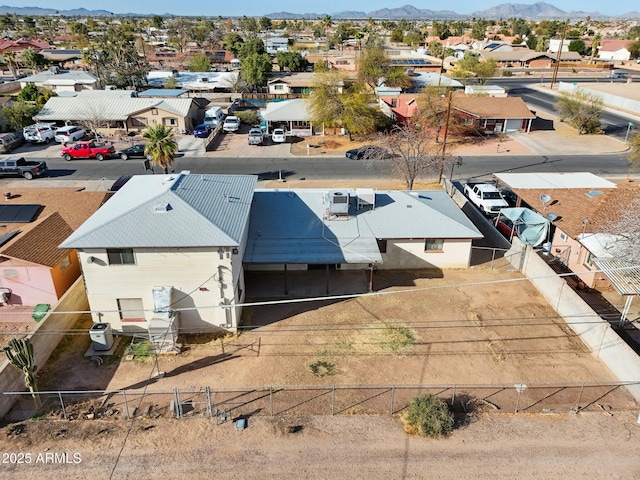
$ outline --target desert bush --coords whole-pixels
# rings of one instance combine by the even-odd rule
[[[406,432],[410,434],[416,434],[424,437],[439,438],[450,433],[453,428],[454,423],[454,419],[447,403],[434,395],[429,394],[414,396],[401,418]]]

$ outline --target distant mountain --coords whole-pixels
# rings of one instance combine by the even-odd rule
[[[588,12],[576,11],[566,12],[544,2],[539,2],[534,4],[518,4],[506,3],[468,14],[459,14],[450,10],[438,10],[420,9],[410,5],[394,8],[385,8],[368,12],[358,11],[346,11],[331,13],[300,13],[282,12],[272,13],[264,16],[274,19],[313,19],[322,18],[329,14],[334,20],[353,19],[364,19],[373,18],[379,20],[395,20],[458,19],[474,17],[479,18],[508,18],[515,17],[531,19],[583,19],[587,16],[594,18],[610,18],[605,15],[595,12]],[[51,8],[29,7],[14,7],[5,5],[0,7],[0,14],[14,14],[24,16],[43,16],[60,15],[85,17],[115,16],[150,16],[136,13],[115,13],[104,10],[89,10],[84,8],[65,10]],[[613,17],[617,19],[640,19],[640,12],[631,12]],[[177,16],[166,12],[160,16],[167,17]]]
[[[33,7],[13,7],[4,5],[0,7],[0,14],[14,14],[22,16],[49,16],[59,14],[69,16],[80,16],[84,17],[89,16],[109,16],[113,13],[105,10],[88,10],[84,8],[65,10],[47,8]]]
[[[602,15],[596,12],[591,13],[581,12],[566,12],[552,5],[542,2],[538,2],[534,4],[510,4],[512,3],[503,4],[484,10],[474,12],[472,16],[486,18],[508,18],[515,17],[537,19],[572,18],[583,18],[587,16],[596,17],[602,17]]]

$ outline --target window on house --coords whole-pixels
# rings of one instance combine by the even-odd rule
[[[387,239],[377,239],[377,242],[380,253],[386,253],[387,251]]]
[[[69,256],[67,256],[61,261],[60,265],[60,269],[61,271],[65,271],[69,266],[71,262]]]
[[[310,125],[311,124],[307,121],[293,121],[292,124],[292,128],[308,128]]]
[[[135,259],[133,249],[107,249],[107,253],[108,257],[109,265],[131,265],[135,264]]]
[[[583,262],[585,266],[592,267],[594,255],[590,252],[587,252],[586,256],[585,254],[584,262]]]
[[[496,124],[496,120],[494,119],[487,119],[486,122],[487,125],[494,125]]]
[[[564,233],[560,233],[560,239],[564,241],[568,240],[567,239],[567,235]]]
[[[158,109],[154,108],[151,109],[151,114],[154,115],[158,115]]]
[[[464,118],[463,121],[464,125],[473,125],[474,123],[474,118],[470,118]]]
[[[284,90],[284,86],[280,84],[276,84],[278,85],[274,85],[274,90],[278,91],[282,91]]]
[[[432,252],[441,251],[439,252],[443,251],[443,246],[444,240],[442,239],[426,239],[425,242],[425,251]]]
[[[168,121],[169,125],[173,126],[177,125],[177,122],[175,118],[169,118]]]
[[[143,303],[141,298],[121,298],[117,300],[118,308],[120,317],[123,322],[145,322],[145,317]]]

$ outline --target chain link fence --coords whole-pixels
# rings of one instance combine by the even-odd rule
[[[465,413],[483,411],[499,413],[559,413],[589,411],[620,411],[638,408],[638,404],[625,388],[630,385],[639,385],[639,381],[612,383],[455,385],[304,385],[212,388],[208,387],[176,389],[164,391],[136,390],[39,392],[35,394],[20,392],[3,392],[15,397],[13,410],[2,419],[7,423],[38,417],[50,417],[68,420],[109,418],[162,417],[183,419],[196,417],[215,418],[218,423],[253,416],[320,415],[350,415],[357,414],[390,415],[401,413],[415,395],[432,394],[448,402],[454,412]],[[35,407],[34,396],[38,396],[43,404],[39,410]]]

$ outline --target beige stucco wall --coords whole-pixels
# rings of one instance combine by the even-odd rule
[[[130,329],[147,329],[148,322],[122,322],[118,310],[117,298],[142,298],[146,321],[153,318],[152,287],[174,287],[174,302],[172,307],[176,309],[184,308],[189,310],[180,312],[179,328],[192,330],[209,329],[213,326],[231,323],[235,329],[240,309],[223,309],[218,306],[222,303],[232,304],[240,282],[241,255],[233,255],[231,249],[184,248],[180,249],[135,249],[136,265],[108,265],[106,250],[84,250],[80,255],[89,302],[94,322],[109,322],[114,330],[121,332],[124,324]],[[91,263],[86,260],[91,255],[96,259]]]
[[[382,254],[383,263],[376,267],[380,269],[393,269],[464,268],[468,268],[471,251],[471,241],[467,239],[457,240],[452,240],[448,239],[444,241],[443,250],[436,252],[424,252],[425,239],[418,239],[416,240],[388,240],[386,253]]]
[[[604,274],[598,271],[597,266],[592,263],[591,267],[584,263],[589,251],[576,240],[567,235],[560,229],[556,228],[552,244],[552,249],[551,253],[555,256],[560,258],[562,262],[584,282],[587,287],[600,289],[608,287],[610,283]]]
[[[136,114],[127,119],[127,128],[130,130],[138,130],[143,129],[147,126],[155,126],[160,124],[182,130],[191,130],[195,126],[193,121],[198,119],[198,104],[192,103],[189,111],[186,117],[181,116],[161,109],[150,109]],[[155,110],[156,114],[153,113]]]

